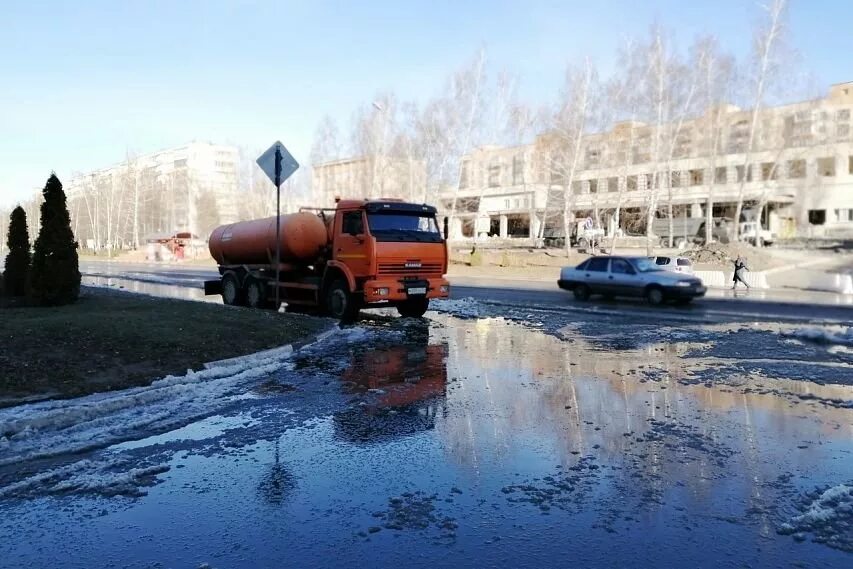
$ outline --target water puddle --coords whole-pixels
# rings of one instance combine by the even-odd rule
[[[849,565],[844,539],[811,531],[804,513],[824,504],[853,478],[853,388],[826,379],[823,383],[784,373],[786,363],[844,367],[838,355],[809,345],[791,345],[792,355],[763,336],[773,331],[699,326],[655,330],[650,324],[578,321],[535,327],[501,318],[460,318],[432,313],[427,321],[390,318],[379,312],[336,342],[304,348],[283,368],[246,388],[253,396],[237,401],[227,414],[145,440],[114,447],[93,456],[138,460],[146,496],[109,498],[80,494],[1,501],[0,536],[18,536],[0,541],[0,558],[39,566],[97,565],[105,559],[130,565],[253,567],[266,566],[353,566],[557,566],[569,559],[579,566],[717,566]],[[754,347],[755,370],[730,365],[743,345]],[[842,508],[834,532],[847,527]]]

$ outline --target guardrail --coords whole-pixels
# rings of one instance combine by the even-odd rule
[[[732,285],[733,272],[715,271],[695,271],[694,275],[702,280],[706,286],[718,288],[729,287]],[[756,272],[752,272],[746,271],[744,278],[750,287],[758,289],[770,289],[768,282],[766,273],[762,271]]]

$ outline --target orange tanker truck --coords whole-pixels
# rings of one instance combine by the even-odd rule
[[[275,287],[279,287],[279,298],[291,307],[320,311],[342,320],[354,320],[362,307],[394,305],[402,316],[418,317],[426,313],[431,298],[448,298],[450,285],[444,277],[447,270],[447,248],[436,221],[436,208],[392,199],[338,201],[336,208],[304,208],[298,213],[280,216],[280,276],[276,283],[276,217],[234,223],[216,228],[210,236],[209,249],[218,266],[221,279],[205,282],[205,294],[221,294],[225,304],[265,308],[274,308]]]

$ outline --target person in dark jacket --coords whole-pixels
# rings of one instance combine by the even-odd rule
[[[749,270],[746,264],[746,259],[739,256],[735,259],[734,264],[733,283],[732,290],[736,289],[738,282],[743,283],[748,290],[750,287],[745,279],[745,271],[749,271]]]

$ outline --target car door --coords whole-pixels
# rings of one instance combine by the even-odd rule
[[[592,292],[599,293],[608,293],[609,290],[608,269],[610,259],[607,257],[594,257],[589,259],[584,269],[581,273],[581,280],[589,287]]]
[[[635,296],[642,293],[642,287],[638,281],[636,271],[626,259],[620,258],[611,258],[610,270],[608,278],[612,290],[611,294],[622,296]]]
[[[366,234],[362,210],[346,211],[340,215],[335,237],[335,259],[340,261],[349,267],[355,277],[369,276],[370,269],[369,241]]]

